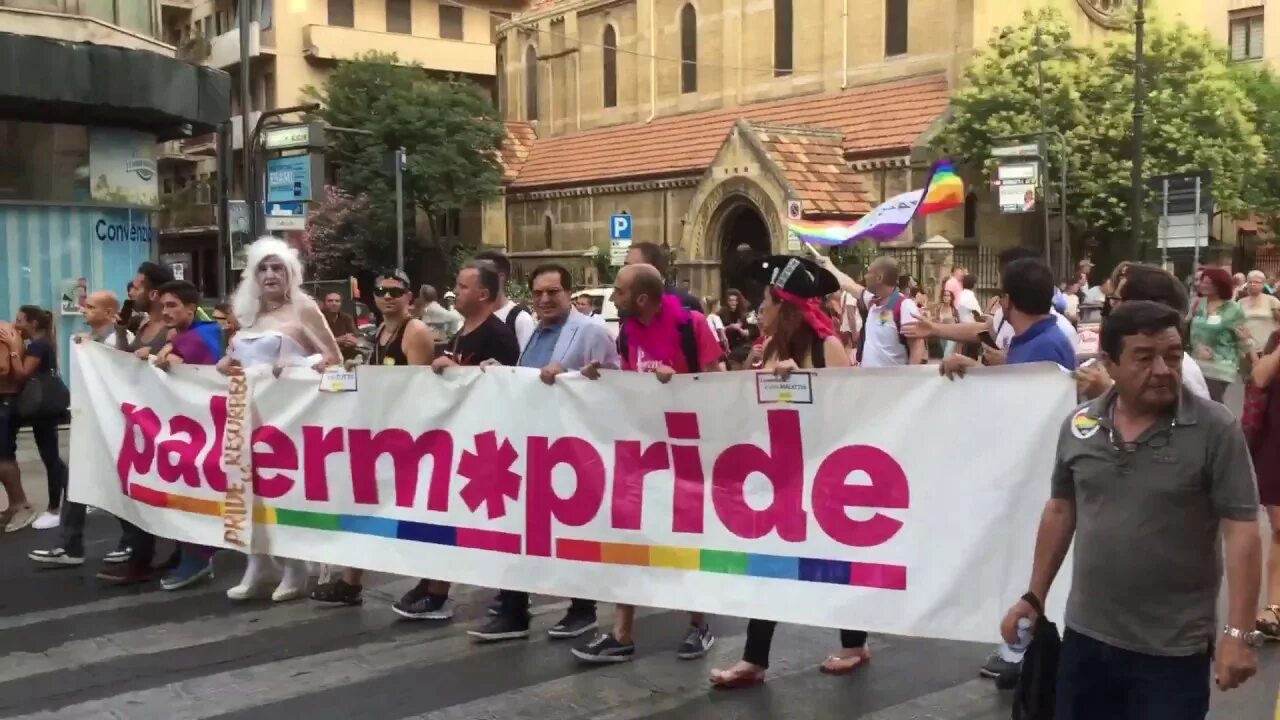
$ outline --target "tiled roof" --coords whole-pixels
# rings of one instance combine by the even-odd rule
[[[843,133],[845,153],[865,155],[908,149],[945,110],[950,98],[945,76],[936,75],[856,87],[843,91],[660,119],[571,135],[538,139],[512,187],[520,189],[544,186],[561,186],[698,173],[708,167],[735,121],[741,117],[756,123],[827,128]]]
[[[753,135],[768,156],[778,168],[791,188],[792,196],[801,202],[803,214],[827,216],[840,215],[859,216],[871,211],[872,207],[858,176],[845,161],[843,136],[840,132],[816,128],[786,127],[755,125],[743,122],[742,127]]]
[[[504,124],[505,131],[501,147],[499,160],[503,170],[503,182],[511,182],[516,178],[529,155],[531,148],[537,139],[534,129],[528,122],[518,121],[509,121]]]

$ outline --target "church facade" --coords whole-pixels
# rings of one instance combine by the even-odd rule
[[[793,250],[785,227],[789,219],[842,220],[859,217],[887,197],[923,185],[934,159],[929,142],[946,121],[950,95],[961,81],[966,63],[1000,27],[1017,23],[1026,9],[1053,3],[1076,24],[1077,36],[1096,43],[1116,34],[1129,0],[544,0],[498,30],[500,108],[508,123],[504,196],[485,210],[484,242],[506,247],[521,269],[549,259],[569,264],[581,284],[593,285],[598,254],[608,250],[610,216],[630,214],[635,241],[652,241],[669,249],[675,282],[687,282],[696,293],[716,296],[735,283],[744,257]],[[971,185],[966,208],[925,219],[893,244],[909,247],[939,235],[961,248],[999,248],[1041,238],[1037,217],[999,215],[989,188]],[[1161,13],[1203,28],[1214,20],[1210,0],[1164,0]]]

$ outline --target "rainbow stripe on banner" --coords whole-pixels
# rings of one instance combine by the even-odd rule
[[[693,548],[603,542],[561,538],[556,541],[555,557],[562,560],[704,572],[905,591],[907,580],[905,566]],[[254,509],[254,523],[358,534],[461,548],[520,555],[524,541],[520,534],[359,515],[321,513],[277,508],[258,503]],[[129,484],[129,497],[145,505],[207,516],[222,517],[222,501],[196,498]]]
[[[926,216],[963,206],[965,194],[963,181],[955,172],[953,164],[948,159],[937,162],[924,189],[906,192],[890,198],[857,221],[790,221],[788,230],[804,242],[826,246],[838,246],[861,240],[885,241],[901,236],[916,216]]]

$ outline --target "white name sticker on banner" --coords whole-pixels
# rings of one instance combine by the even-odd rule
[[[995,640],[1004,611],[1028,587],[1037,523],[1046,500],[1057,438],[1076,401],[1071,377],[1049,365],[978,370],[953,383],[927,367],[798,373],[784,384],[750,372],[678,376],[663,385],[650,374],[607,372],[597,381],[569,374],[546,386],[536,370],[515,368],[363,368],[358,392],[316,392],[317,379],[288,373],[230,386],[213,368],[181,366],[165,373],[100,344],[73,345],[70,499],[107,510],[162,537],[220,547],[264,547],[283,557],[512,590],[889,633],[977,641]],[[982,437],[964,432],[921,432],[922,425],[962,429],[980,418],[999,418],[1000,451],[974,462]],[[1060,613],[1069,582],[1063,577],[1051,597],[1050,614]]]
[[[357,392],[357,375],[355,369],[335,368],[328,368],[321,377],[319,391],[332,393],[343,392]]]
[[[758,373],[756,377],[757,383],[757,401],[761,404],[794,403],[809,404],[813,403],[812,384],[812,375],[808,373],[793,373],[785,380],[766,373]]]

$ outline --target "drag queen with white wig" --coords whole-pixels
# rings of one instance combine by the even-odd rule
[[[239,374],[248,368],[269,366],[277,376],[285,367],[310,367],[319,370],[342,362],[340,349],[320,309],[314,300],[302,290],[303,266],[295,250],[282,240],[266,235],[249,246],[246,267],[233,297],[232,308],[239,327],[217,369],[228,375]],[[274,586],[270,599],[278,603],[303,597],[309,577],[308,564],[304,561],[250,554],[243,579],[226,593],[230,599],[243,600],[258,596]]]

